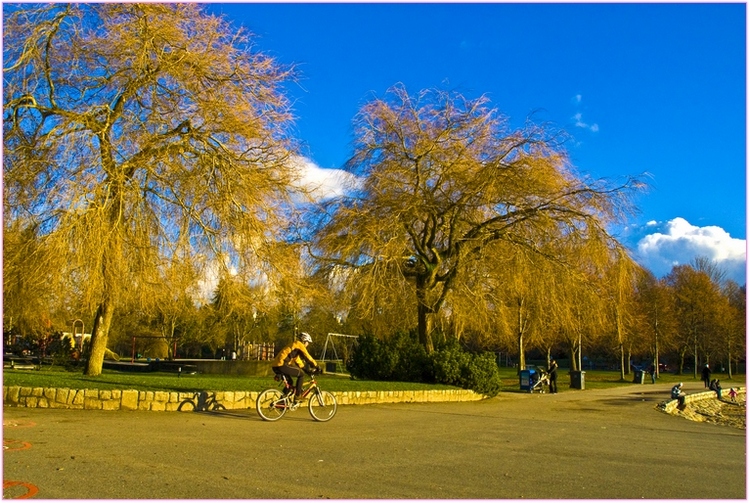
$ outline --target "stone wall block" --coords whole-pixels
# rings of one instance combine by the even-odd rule
[[[83,406],[85,395],[85,391],[83,390],[77,390],[72,398],[72,405],[79,406]]]
[[[112,411],[121,409],[121,403],[119,399],[111,399],[107,400],[104,400],[100,403],[102,403],[102,410],[107,410]]]
[[[61,388],[56,390],[54,401],[58,404],[66,405],[68,402],[68,397],[71,391],[67,388]]]
[[[4,398],[5,396],[4,403],[9,403],[12,405],[18,405],[19,401],[20,392],[21,388],[18,386],[11,386],[9,387],[5,387]]]
[[[84,409],[97,410],[102,410],[102,404],[101,400],[97,397],[88,396],[84,396],[83,407]]]
[[[121,393],[121,397],[120,401],[122,410],[137,410],[138,406],[138,398],[139,394],[137,390],[123,390]]]

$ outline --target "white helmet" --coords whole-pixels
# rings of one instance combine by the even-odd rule
[[[304,343],[304,342],[308,343],[312,343],[312,339],[310,335],[308,333],[304,332],[302,332],[299,336],[299,340]]]

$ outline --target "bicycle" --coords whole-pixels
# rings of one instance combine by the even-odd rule
[[[331,392],[321,390],[315,377],[321,371],[305,372],[311,378],[304,384],[302,394],[298,402],[294,398],[295,388],[286,375],[275,375],[274,380],[283,382],[283,391],[277,388],[270,388],[261,392],[256,399],[256,410],[262,419],[268,421],[275,421],[281,418],[288,411],[294,411],[302,404],[304,399],[308,399],[308,410],[313,419],[320,422],[326,422],[333,418],[337,410],[337,400]]]

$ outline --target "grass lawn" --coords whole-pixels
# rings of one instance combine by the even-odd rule
[[[69,371],[55,367],[36,370],[3,369],[3,386],[84,389],[136,389],[142,391],[193,391],[200,390],[223,391],[259,391],[278,384],[270,377],[207,374],[177,375],[173,373],[151,372],[147,373],[125,372],[105,369],[101,375],[96,377],[83,376],[81,370]],[[432,384],[355,380],[342,376],[324,374],[318,378],[322,389],[333,391],[386,391],[448,389],[456,389],[452,386]],[[626,376],[625,381],[621,381],[619,371],[586,371],[584,375],[585,389],[596,389],[628,385],[632,384],[632,374]],[[515,368],[500,368],[502,383],[502,392],[522,392]],[[655,386],[671,387],[675,382],[699,382],[691,375],[679,375],[663,373]],[[579,391],[570,389],[567,369],[559,369],[558,374],[558,384],[559,392]],[[735,375],[731,381],[723,375],[713,375],[721,379],[724,389],[736,385],[745,385],[745,375]],[[647,374],[645,381],[650,386],[650,378]]]

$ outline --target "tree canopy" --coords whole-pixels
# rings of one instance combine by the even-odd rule
[[[382,98],[377,98],[364,105],[355,120],[354,154],[348,163],[348,170],[363,179],[361,190],[332,209],[332,217],[319,231],[316,242],[320,254],[334,268],[354,271],[348,276],[361,292],[357,303],[371,311],[384,307],[375,301],[394,291],[410,291],[413,295],[420,341],[431,348],[431,317],[445,308],[450,296],[475,294],[460,287],[496,242],[505,243],[504,253],[534,253],[539,257],[564,263],[567,257],[548,253],[546,244],[553,241],[570,243],[568,248],[593,249],[595,242],[606,248],[614,242],[605,228],[627,209],[629,191],[641,185],[633,178],[618,186],[576,175],[563,148],[558,132],[530,123],[520,130],[513,130],[484,97],[472,101],[456,93],[429,89],[412,97],[402,85],[396,85]]]
[[[5,226],[19,225],[47,250],[47,257],[57,257],[60,280],[80,286],[85,303],[96,309],[88,374],[99,374],[113,311],[130,296],[148,302],[150,287],[159,282],[168,261],[185,260],[201,265],[201,258],[241,271],[262,269],[272,276],[265,251],[276,239],[292,174],[287,161],[294,147],[289,131],[291,112],[281,86],[294,72],[253,49],[248,36],[231,28],[223,19],[205,14],[198,4],[124,4],[55,4],[14,8],[4,19],[4,121]]]

